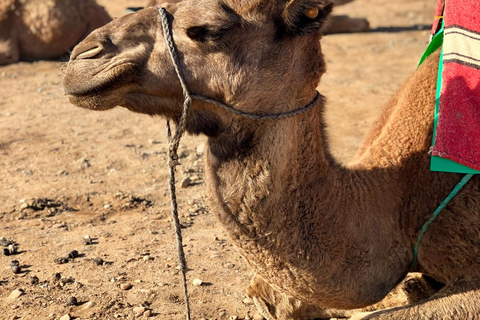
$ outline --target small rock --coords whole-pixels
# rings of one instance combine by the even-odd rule
[[[30,170],[24,170],[20,171],[23,172],[21,173],[27,176],[29,176],[33,174],[34,173]]]
[[[76,258],[80,256],[78,251],[76,250],[71,251],[68,255],[68,258],[72,259]]]
[[[265,320],[265,319],[257,310],[254,314],[252,319],[255,320]]]
[[[123,283],[119,285],[120,289],[124,290],[128,290],[132,288],[132,284],[131,284],[127,282],[128,283]]]
[[[238,316],[230,316],[229,319],[232,320],[238,320]]]
[[[85,169],[91,167],[91,165],[88,159],[84,158],[83,158],[79,160],[80,166],[81,169]]]
[[[224,310],[220,310],[219,312],[219,316],[222,317],[224,317],[226,315],[226,311]]]
[[[19,261],[17,260],[12,260],[10,263],[11,268],[12,267],[17,266],[19,266]]]
[[[32,276],[30,279],[30,283],[33,285],[35,285],[39,283],[39,278],[36,276]]]
[[[12,270],[14,274],[18,274],[22,272],[21,267],[18,265],[14,265],[16,266],[12,266]]]
[[[91,245],[93,243],[92,239],[89,235],[85,235],[83,239],[85,245]]]
[[[96,257],[91,259],[93,260],[92,261],[97,265],[102,265],[104,264],[104,260],[102,258]]]
[[[55,282],[59,281],[61,278],[61,273],[57,273],[59,272],[55,273],[52,275],[52,281]]]
[[[64,285],[72,283],[76,282],[74,281],[76,280],[72,277],[65,277],[67,278],[62,278],[61,280],[61,284]]]
[[[89,301],[85,303],[82,307],[82,309],[90,309],[94,307],[96,305],[94,301]]]
[[[192,281],[192,285],[197,286],[201,286],[203,285],[203,281],[200,279],[197,278]]]
[[[243,302],[245,305],[253,305],[254,303],[253,299],[247,297],[247,298],[244,299]]]
[[[0,237],[0,246],[8,246],[10,243],[10,241],[9,241],[4,237]],[[25,201],[27,200],[23,199],[21,199],[20,202],[21,204],[22,202],[22,200],[24,201]]]
[[[66,304],[68,306],[76,306],[78,302],[77,303],[77,298],[73,296],[68,298],[67,297]]]
[[[154,258],[148,255],[144,255],[146,256],[143,256],[143,260],[146,262],[154,259]]]
[[[70,315],[68,314],[63,315],[62,318],[61,316],[59,320],[70,320],[72,319]]]
[[[11,255],[12,254],[16,254],[18,250],[18,247],[16,245],[12,244],[11,243],[8,247],[8,249]]]
[[[69,259],[66,257],[58,257],[60,258],[56,258],[55,257],[54,262],[58,264],[63,264],[68,263]]]
[[[133,310],[135,317],[139,317],[143,315],[146,310],[146,308],[142,307],[134,307]]]
[[[199,156],[203,155],[205,150],[205,144],[202,144],[196,147],[196,154]]]
[[[151,310],[146,310],[143,314],[144,317],[151,317],[153,313],[152,312]]]
[[[7,301],[12,302],[16,301],[18,298],[24,294],[24,290],[22,289],[17,289],[13,291],[12,291],[8,297],[7,296]]]
[[[184,178],[181,182],[181,188],[186,188],[191,185],[191,181],[192,182],[190,178],[188,177]]]

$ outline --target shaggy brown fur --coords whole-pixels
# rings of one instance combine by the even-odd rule
[[[419,230],[435,209],[460,180],[462,175],[430,172],[428,151],[431,141],[438,57],[436,52],[406,82],[390,101],[381,117],[367,137],[356,160],[350,166],[342,166],[330,155],[325,138],[322,101],[306,114],[278,121],[255,121],[226,112],[206,102],[194,101],[187,124],[189,132],[207,134],[206,171],[212,209],[241,253],[252,267],[263,284],[252,286],[250,293],[268,304],[273,296],[266,294],[274,289],[286,306],[272,306],[279,310],[294,310],[298,300],[308,312],[316,308],[320,316],[325,314],[325,308],[346,309],[360,308],[380,301],[403,279],[411,267],[414,246]],[[329,0],[187,0],[167,8],[173,16],[173,30],[187,84],[191,92],[217,99],[247,112],[270,113],[292,110],[311,101],[325,66],[319,42],[321,32],[332,6]],[[74,104],[94,110],[106,110],[119,105],[134,111],[178,120],[181,111],[182,93],[163,40],[159,14],[154,7],[120,18],[94,32],[75,48],[64,79],[65,90]],[[474,177],[430,226],[422,241],[415,269],[447,285],[443,290],[424,301],[402,308],[395,308],[371,314],[367,318],[432,319],[469,319],[480,318],[480,259],[480,216],[479,179]],[[317,17],[308,17],[305,12],[315,6],[319,13]]]
[[[0,0],[0,65],[18,62],[20,60],[32,61],[32,60],[56,58],[64,54],[73,47],[95,29],[111,21],[106,11],[93,0]]]

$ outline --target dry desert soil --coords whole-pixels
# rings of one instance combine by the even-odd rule
[[[164,119],[135,114],[121,108],[106,112],[94,112],[73,107],[62,91],[62,61],[39,61],[31,63],[25,62],[0,67],[0,251],[0,319],[124,319],[147,318],[172,320],[185,318],[182,291],[171,217],[167,181],[165,123]],[[336,8],[335,13],[369,18],[372,30],[366,33],[330,35],[321,39],[328,69],[318,88],[328,99],[326,116],[332,152],[341,162],[347,162],[354,154],[364,134],[394,91],[415,69],[429,39],[429,26],[433,18],[435,1],[356,0],[352,3]],[[181,142],[178,195],[184,243],[189,268],[187,272],[193,319],[252,319],[256,310],[244,293],[253,273],[236,251],[210,211],[204,188],[202,155],[205,137],[187,136]],[[98,0],[114,18],[123,15],[126,7],[143,5],[143,1],[125,0]],[[17,247],[17,254],[7,255],[9,244]],[[11,268],[12,259],[18,261],[20,269]],[[201,279],[202,285],[192,285],[193,279]]]

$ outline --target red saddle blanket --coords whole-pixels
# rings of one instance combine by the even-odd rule
[[[475,170],[480,170],[480,0],[446,0],[443,14],[444,24],[443,57],[443,65],[442,80],[439,103],[438,117],[432,155],[452,160]],[[434,23],[433,29],[438,28]]]

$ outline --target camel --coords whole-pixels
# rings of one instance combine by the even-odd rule
[[[346,33],[364,32],[369,30],[370,25],[367,19],[363,18],[351,18],[345,15],[331,15],[329,21],[325,30],[325,34]],[[157,5],[161,5],[167,3],[177,3],[183,0],[147,0],[146,7]],[[351,2],[355,0],[333,0],[334,6],[338,6],[346,4]]]
[[[93,0],[78,1],[74,0],[0,0],[0,65],[15,63],[21,60],[28,61],[56,58],[65,54],[95,29],[111,21],[110,17],[106,11]]]
[[[272,114],[296,110],[313,103],[314,107],[294,116],[278,120],[256,120],[232,113],[209,101],[194,99],[186,121],[187,132],[207,135],[205,155],[206,186],[210,197],[210,206],[238,250],[255,272],[249,292],[267,319],[308,319],[334,316],[329,310],[348,310],[362,308],[380,301],[410,272],[419,272],[446,286],[438,292],[421,301],[405,306],[351,315],[356,319],[480,319],[480,193],[478,176],[474,176],[430,225],[418,246],[418,259],[414,266],[414,246],[421,228],[439,205],[463,177],[459,174],[429,171],[429,150],[432,139],[434,108],[439,52],[432,54],[390,99],[380,117],[366,136],[357,156],[347,166],[337,162],[329,151],[323,117],[325,98],[317,96],[316,88],[326,68],[321,49],[321,35],[333,4],[328,0],[186,0],[178,4],[166,5],[180,65],[187,87],[195,94],[211,98],[243,111],[256,114]],[[178,122],[182,113],[183,94],[162,33],[161,18],[157,8],[152,7],[115,20],[92,33],[73,50],[63,81],[64,90],[74,105],[92,110],[106,110],[120,106],[135,112],[163,117]]]

